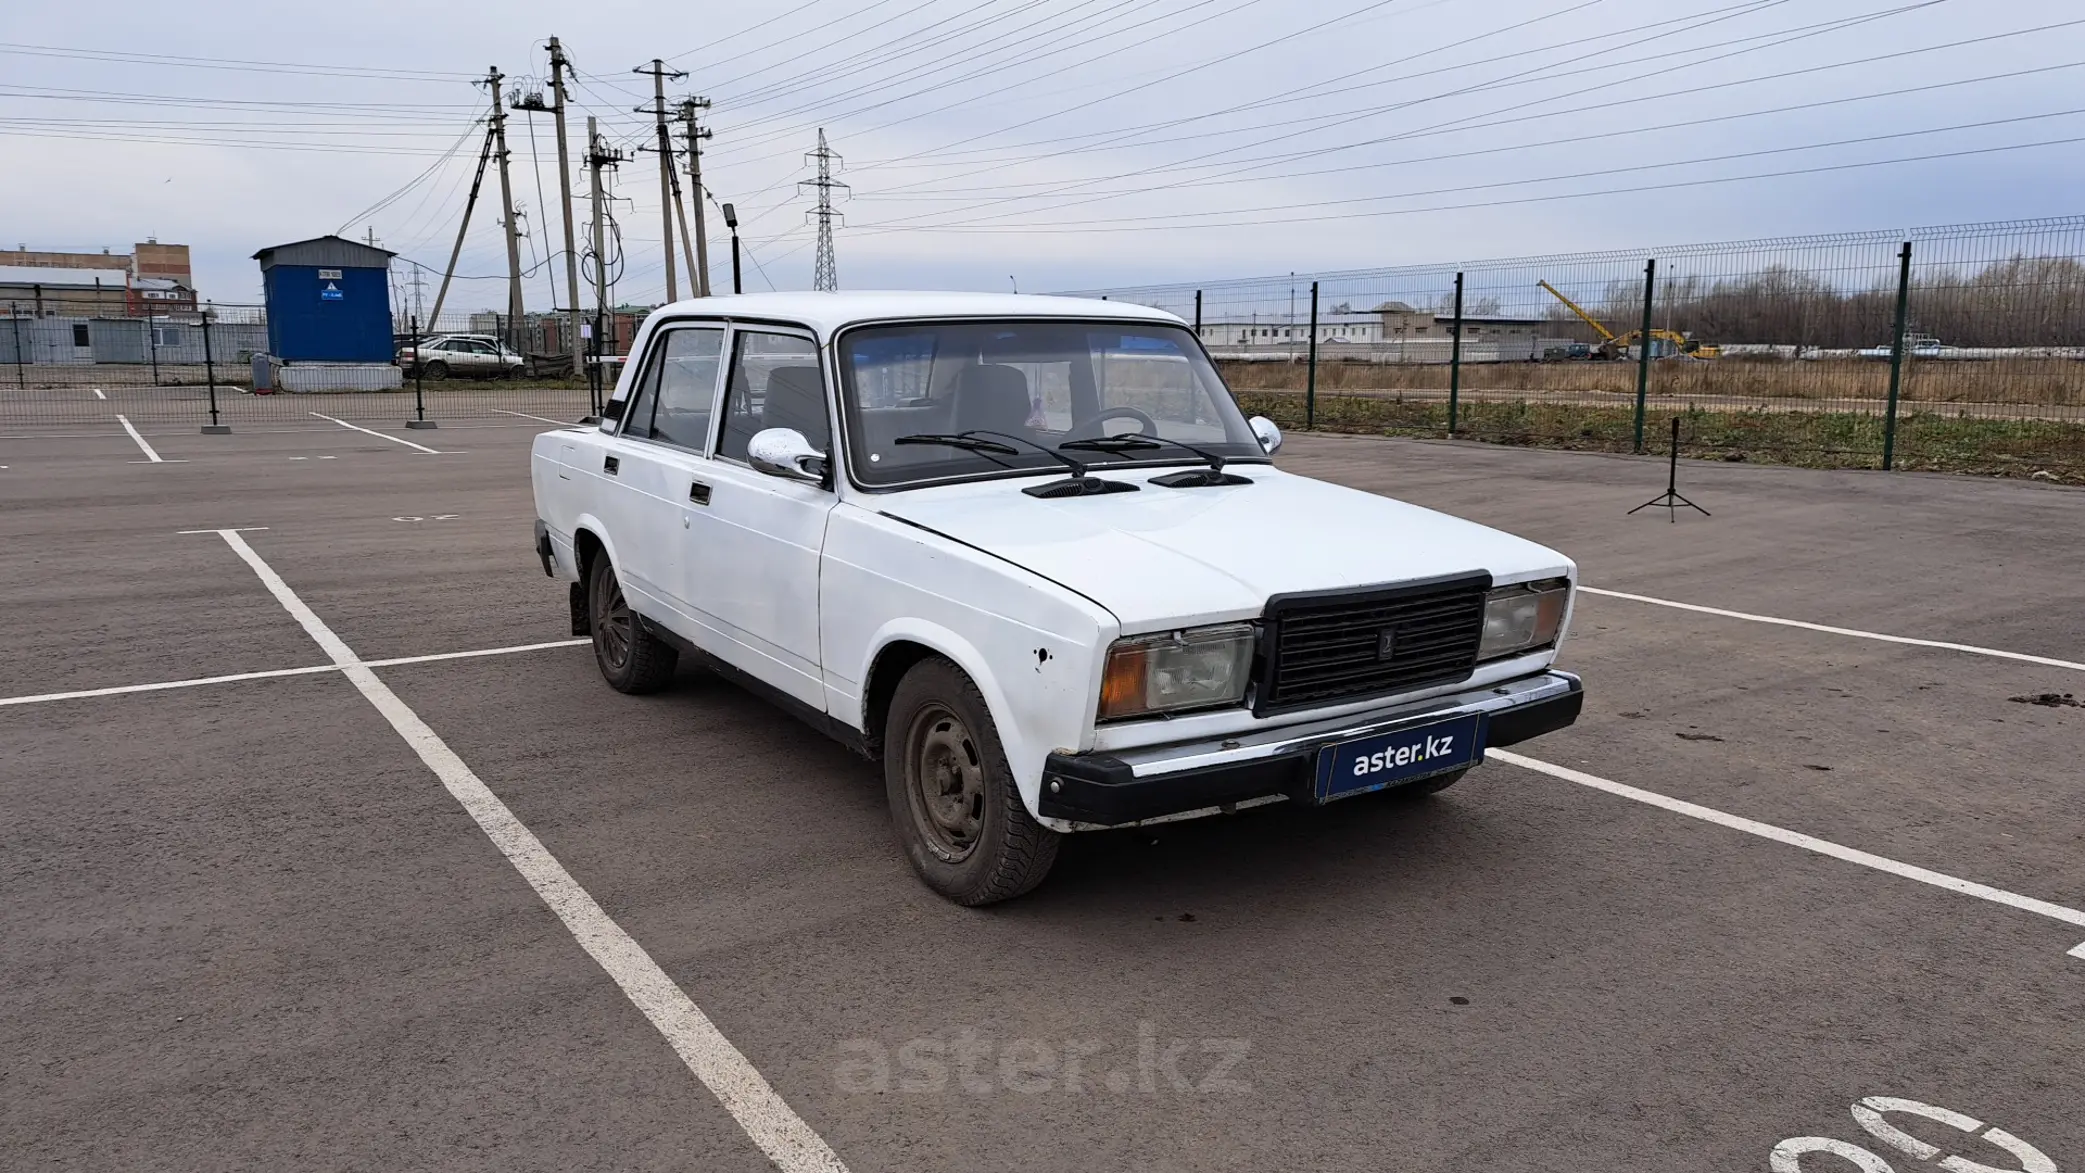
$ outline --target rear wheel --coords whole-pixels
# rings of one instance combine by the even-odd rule
[[[676,649],[650,633],[629,607],[610,559],[604,553],[596,555],[591,566],[589,600],[593,645],[600,671],[610,686],[623,693],[636,694],[655,692],[672,682],[678,655]]]
[[[911,863],[927,885],[959,905],[980,906],[1016,897],[1039,885],[1054,862],[1061,837],[1035,820],[1022,801],[989,712],[975,683],[950,661],[933,657],[914,666],[899,684],[886,717],[883,748],[887,796],[897,836]]]
[[[439,360],[433,360],[426,364],[425,371],[425,377],[435,381],[443,381],[449,377],[450,371],[446,362]]]

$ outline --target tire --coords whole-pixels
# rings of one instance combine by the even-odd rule
[[[435,381],[443,381],[449,378],[450,370],[446,362],[439,360],[433,360],[426,364],[425,377]]]
[[[644,694],[658,691],[672,682],[679,652],[647,631],[627,604],[614,569],[605,552],[594,557],[589,576],[588,602],[594,652],[602,676],[612,688],[627,694]]]
[[[1473,767],[1466,768],[1401,786],[1392,787],[1382,792],[1393,801],[1410,801],[1441,792],[1462,779]]]
[[[972,680],[950,661],[936,657],[917,663],[898,684],[885,721],[883,751],[886,790],[897,840],[925,884],[956,904],[975,907],[1018,897],[1040,884],[1054,863],[1062,836],[1037,822],[1023,803],[984,699]]]

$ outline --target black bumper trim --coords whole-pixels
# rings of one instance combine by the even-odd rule
[[[1307,803],[1313,797],[1317,748],[1311,747],[1239,763],[1213,766],[1139,778],[1123,760],[1108,754],[1052,754],[1047,758],[1038,806],[1041,815],[1107,827],[1278,795]],[[1488,747],[1510,746],[1571,725],[1580,714],[1585,695],[1577,682],[1566,695],[1493,713],[1487,720],[1485,743]]]

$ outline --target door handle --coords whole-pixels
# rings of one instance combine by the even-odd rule
[[[603,471],[609,475],[619,475],[619,457],[613,455],[606,455],[603,462]]]
[[[710,503],[711,493],[711,486],[702,482],[696,481],[691,483],[689,498],[694,504],[706,506]]]

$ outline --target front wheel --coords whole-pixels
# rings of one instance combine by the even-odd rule
[[[1053,864],[1062,837],[1034,820],[1021,799],[989,712],[975,683],[950,661],[933,657],[914,666],[898,685],[886,717],[883,746],[887,797],[898,840],[926,885],[958,904],[976,907],[1012,898],[1030,891],[1044,879]]]
[[[426,364],[425,373],[425,378],[435,381],[444,381],[449,377],[450,371],[445,361],[435,360]]]
[[[590,572],[589,605],[593,645],[600,672],[613,689],[630,694],[657,692],[672,681],[677,663],[678,651],[649,632],[628,605],[612,563],[604,552],[595,556]]]

